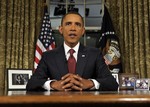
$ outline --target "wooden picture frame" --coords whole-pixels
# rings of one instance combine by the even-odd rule
[[[138,74],[126,73],[120,73],[119,76],[119,90],[134,90],[135,82],[135,81],[138,77]]]
[[[32,74],[32,70],[30,69],[7,69],[7,90],[25,90],[26,89],[26,85]]]

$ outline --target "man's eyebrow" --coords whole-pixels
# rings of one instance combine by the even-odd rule
[[[81,22],[74,22],[77,24],[81,24]]]
[[[72,22],[70,21],[68,21],[63,24],[69,24],[74,23]],[[78,25],[82,25],[82,23],[80,22],[74,22],[76,24]]]
[[[67,21],[64,23],[73,23],[71,21]]]
[[[64,24],[71,24],[73,22],[67,21],[69,22],[65,22]]]

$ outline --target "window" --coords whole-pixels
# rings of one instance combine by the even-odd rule
[[[100,36],[101,24],[102,24],[103,8],[103,0],[47,0],[49,14],[50,14],[51,25],[52,27],[54,36],[56,40],[56,45],[58,46],[62,43],[63,39],[60,35],[58,31],[58,26],[59,26],[61,21],[61,17],[66,13],[72,10],[75,11],[79,12],[83,17],[85,22],[85,27],[86,31],[85,35],[81,39],[81,43],[83,43],[85,45],[91,46],[95,46],[96,44],[97,37]]]

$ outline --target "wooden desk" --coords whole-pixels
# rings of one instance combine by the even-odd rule
[[[11,106],[32,107],[75,107],[136,107],[149,107],[150,105],[150,92],[148,91],[128,91],[110,92],[101,92],[95,91],[77,92],[57,92],[53,91],[49,92],[32,92],[28,93],[25,91],[9,91],[9,92],[5,94],[0,96],[0,106]]]

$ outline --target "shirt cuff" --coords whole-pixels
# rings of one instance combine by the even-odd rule
[[[91,88],[91,90],[95,89],[99,89],[100,85],[100,83],[94,79],[89,79],[94,83],[94,87]]]
[[[53,81],[57,81],[55,80],[49,80],[45,82],[43,86],[44,89],[48,91],[53,90],[53,88],[51,88],[50,83]]]

